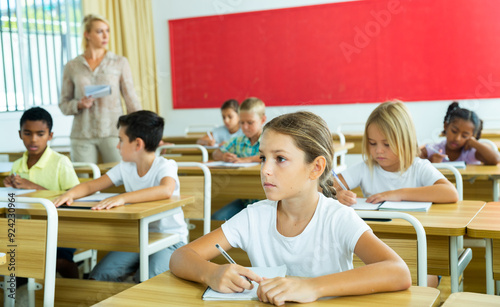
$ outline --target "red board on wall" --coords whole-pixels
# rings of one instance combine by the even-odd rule
[[[394,98],[410,101],[492,98],[500,97],[500,24],[498,17],[500,0],[471,1],[467,0],[370,0],[309,6],[174,20],[169,20],[173,97],[173,108],[197,108],[218,107],[229,98],[243,99],[250,96],[259,97],[269,106],[379,102]]]

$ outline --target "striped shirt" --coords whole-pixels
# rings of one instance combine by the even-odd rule
[[[224,152],[229,152],[235,154],[240,158],[249,157],[255,156],[259,154],[259,149],[261,136],[252,146],[250,140],[247,136],[243,135],[243,136],[234,137],[227,142],[227,143],[220,147],[221,152],[226,153]]]

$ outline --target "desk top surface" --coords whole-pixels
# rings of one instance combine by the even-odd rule
[[[174,196],[168,199],[150,202],[138,203],[118,207],[107,210],[74,209],[58,208],[58,217],[64,217],[93,218],[104,219],[139,219],[172,209],[186,205],[194,202],[194,196],[184,196]],[[41,215],[46,215],[46,211],[42,205],[32,204],[18,204],[16,207],[16,213],[20,214]],[[22,195],[20,194],[16,197],[34,197],[45,198],[53,200],[65,191],[51,191],[43,190]],[[74,202],[73,206],[80,206],[91,207],[98,203],[96,202]],[[5,207],[0,209],[5,211]]]
[[[457,292],[451,294],[446,300],[442,306],[445,307],[462,307],[479,306],[483,307],[494,306],[500,306],[500,297],[495,295],[490,295],[478,293],[462,292]]]
[[[485,238],[500,239],[500,202],[490,202],[485,205],[481,210],[473,219],[467,227],[467,233],[469,237]]]
[[[460,236],[466,234],[466,228],[480,210],[486,203],[482,201],[458,201],[460,202],[449,204],[433,204],[428,212],[407,212],[419,220],[424,228],[427,235],[452,236]],[[400,219],[389,222],[367,222],[375,232],[400,233],[414,233],[414,228],[406,221]]]
[[[206,286],[196,283],[180,279],[169,272],[165,272],[142,283],[132,287],[93,306],[163,306],[167,305],[184,306],[271,306],[268,304],[261,303],[258,301],[203,301],[201,298]],[[341,297],[317,301],[313,303],[307,304],[307,306],[326,306],[330,305],[341,306],[386,306],[388,302],[395,306],[436,306],[439,302],[439,290],[427,287],[413,287],[404,291],[359,296]],[[286,306],[296,305],[300,305],[287,303]]]

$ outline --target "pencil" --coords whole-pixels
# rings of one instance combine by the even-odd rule
[[[237,264],[236,263],[219,244],[215,244],[216,247],[226,259],[229,263],[233,264]],[[250,279],[248,277],[244,276],[243,276],[247,281],[251,283]]]
[[[332,170],[332,174],[342,188],[342,189],[347,191],[348,190],[337,175],[333,169]]]

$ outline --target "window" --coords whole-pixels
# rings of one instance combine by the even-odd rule
[[[65,63],[81,52],[81,24],[82,16],[80,0],[0,0],[0,64],[3,68],[0,72],[0,112],[13,111],[21,111],[33,106],[54,105],[58,104],[62,79],[62,73]]]

